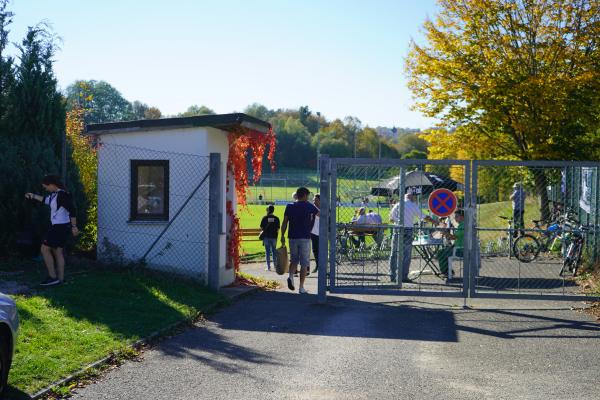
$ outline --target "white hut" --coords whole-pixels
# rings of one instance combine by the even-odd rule
[[[233,268],[226,268],[226,233],[229,225],[225,213],[225,204],[228,199],[235,205],[235,190],[226,191],[227,174],[226,165],[229,153],[228,132],[250,129],[265,133],[271,128],[268,123],[244,114],[230,114],[93,124],[86,126],[86,134],[94,136],[98,148],[98,259],[107,261],[128,262],[144,261],[149,267],[202,279],[213,287],[220,287],[231,283],[235,279]]]

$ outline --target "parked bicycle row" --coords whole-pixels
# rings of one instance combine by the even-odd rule
[[[560,277],[570,272],[574,277],[582,263],[586,240],[588,234],[600,231],[596,226],[581,223],[576,216],[576,212],[568,207],[558,212],[553,211],[547,220],[531,220],[532,225],[530,228],[516,227],[512,218],[504,216],[498,216],[507,221],[508,226],[505,230],[478,228],[480,234],[485,231],[505,232],[498,237],[495,243],[491,240],[486,241],[482,249],[483,254],[507,254],[509,258],[513,256],[523,263],[530,263],[542,256],[548,258],[559,257],[563,259],[563,267],[559,273]]]

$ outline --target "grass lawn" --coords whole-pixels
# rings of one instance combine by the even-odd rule
[[[32,288],[29,294],[12,296],[16,301],[21,322],[16,351],[9,379],[9,386],[13,393],[24,392],[32,394],[49,385],[112,353],[123,349],[137,340],[178,322],[195,317],[201,311],[224,300],[220,295],[209,290],[201,284],[164,275],[128,269],[112,269],[96,267],[67,267],[66,283],[61,286],[42,289],[35,286],[45,275],[40,262],[0,262],[0,273],[19,283]]]
[[[291,187],[267,186],[250,186],[247,191],[247,200],[250,202],[258,202],[259,195],[262,195],[264,201],[287,200],[292,201],[292,196],[295,191],[298,187]],[[313,193],[317,193],[318,189],[315,187],[307,187]]]
[[[512,201],[503,201],[505,202],[485,203],[478,206],[477,213],[477,226],[489,228],[507,228],[508,222],[499,216],[503,216],[512,218]],[[525,205],[524,223],[526,228],[530,228],[533,226],[531,220],[540,218],[540,212],[537,198],[527,197]]]

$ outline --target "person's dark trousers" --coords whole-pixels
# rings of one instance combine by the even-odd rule
[[[513,232],[513,236],[516,237],[518,231],[522,236],[524,233],[524,210],[513,209],[513,226],[515,231]]]
[[[365,236],[364,234],[359,234],[355,236],[351,236],[350,238],[354,245],[357,249],[361,248],[361,245],[365,245],[366,241]]]
[[[312,249],[315,260],[315,266],[316,264],[314,271],[317,271],[319,267],[318,255],[319,253],[319,236],[311,233]]]

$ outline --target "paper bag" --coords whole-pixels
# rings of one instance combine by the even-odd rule
[[[277,274],[282,275],[288,272],[289,272],[289,263],[287,249],[285,245],[283,245],[277,249],[277,258],[275,267],[276,271]]]

